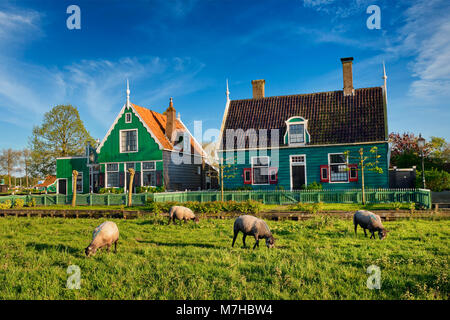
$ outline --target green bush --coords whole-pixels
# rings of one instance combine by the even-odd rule
[[[310,214],[316,214],[323,211],[323,204],[322,202],[314,203],[303,203],[299,202],[299,203],[291,207],[293,211],[294,210],[297,211],[306,212]]]
[[[432,191],[441,192],[441,191],[450,190],[450,173],[441,170],[433,169],[431,170],[425,170],[426,187]],[[416,188],[423,188],[422,174],[420,171],[417,171],[416,178]]]
[[[11,208],[11,201],[9,200],[7,200],[3,202],[0,202],[0,209],[7,209]]]
[[[31,198],[26,204],[27,207],[36,207],[36,200],[33,198]]]
[[[391,204],[391,207],[396,210],[398,210],[402,207],[402,203],[398,202],[395,202]]]
[[[166,191],[164,186],[157,187],[145,186],[138,186],[140,187],[136,187],[136,193],[145,193],[143,192],[152,193],[158,193]]]
[[[302,185],[301,189],[308,190],[321,190],[323,189],[323,185],[315,181],[311,183],[306,186],[307,185]]]
[[[14,202],[13,208],[17,208],[17,209],[25,207],[24,206],[25,202],[24,200],[19,198],[20,199],[15,199]]]

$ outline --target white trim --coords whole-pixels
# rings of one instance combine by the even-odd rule
[[[218,152],[220,150],[218,149],[222,146],[223,134],[225,125],[228,114],[230,103],[231,101],[227,95],[227,99],[224,113],[221,126],[219,137],[219,142],[216,146]]]
[[[57,178],[56,193],[59,194],[59,180],[66,180],[66,194],[65,195],[69,194],[67,192],[68,191],[67,188],[67,180],[69,179],[65,178]]]
[[[110,135],[112,131],[115,127],[119,120],[122,116],[127,108],[127,104],[124,104],[124,105],[115,120],[111,126],[100,144],[97,148],[96,152],[100,154],[100,151],[107,139]],[[145,122],[134,108],[132,103],[131,102],[129,107],[138,118],[143,125],[147,130],[148,132],[159,146],[160,151],[161,150],[165,149],[164,148],[160,142],[153,133]]]
[[[130,112],[126,112],[125,115],[125,123],[132,123],[132,113]],[[130,118],[128,122],[128,119],[127,119],[129,115]]]
[[[81,191],[78,191],[77,189],[77,193],[80,192],[80,193],[84,193],[84,176],[83,172],[79,172],[79,174],[77,176],[77,180],[75,184],[75,188],[77,188],[77,185],[78,177],[82,176],[81,177]],[[73,189],[72,192],[73,194]]]
[[[389,143],[388,141],[375,141],[373,142],[367,142],[345,143],[333,144],[309,145],[309,144],[302,146],[282,146],[274,147],[270,146],[264,147],[251,148],[231,149],[224,150],[222,149],[217,151],[220,152],[242,151],[259,150],[280,149],[286,149],[303,148],[316,147],[337,146],[358,145],[376,144]]]
[[[85,156],[69,156],[65,157],[59,157],[55,158],[58,160],[59,159],[81,159],[86,158],[86,159],[89,157]]]
[[[308,120],[300,116],[293,116],[286,120],[285,122],[287,129],[283,137],[283,142],[287,141],[286,140],[286,135],[288,139],[287,144],[292,147],[304,146],[307,144],[306,139],[306,134],[310,135],[309,134],[308,129],[307,131]],[[296,124],[303,124],[303,136],[304,142],[296,143],[290,143],[289,134],[290,129],[290,125],[294,125]],[[299,121],[297,121],[291,122],[289,121],[295,118],[299,118],[303,120]]]
[[[139,152],[139,144],[138,133],[138,129],[136,128],[132,129],[125,129],[119,130],[119,153],[135,153]],[[122,151],[122,132],[128,132],[131,131],[136,131],[136,150],[134,151]]]
[[[305,186],[307,186],[307,169],[306,158],[306,154],[295,154],[289,156],[289,160],[290,178],[290,189],[292,192],[293,188],[293,183],[292,166],[304,166],[304,172],[305,182]],[[293,163],[291,158],[296,156],[300,156],[304,157],[304,161],[303,162],[299,162]]]
[[[270,164],[270,156],[254,156],[250,158],[251,170],[251,184],[256,186],[263,185],[270,185],[270,178],[269,174]],[[258,184],[254,183],[254,175],[255,177],[253,170],[254,169],[253,164],[253,159],[255,158],[266,158],[268,159],[267,164],[267,171],[268,169],[267,176],[267,183]],[[261,166],[256,166],[259,167],[263,167]]]
[[[328,183],[333,184],[331,183],[349,183],[349,173],[347,170],[347,181],[335,181],[333,182],[331,176],[332,172],[331,171],[331,167],[330,156],[333,155],[344,155],[344,153],[342,152],[338,153],[328,153],[328,165],[329,175],[329,179]],[[348,169],[349,162],[348,164],[348,156],[347,154],[346,161],[346,165]]]

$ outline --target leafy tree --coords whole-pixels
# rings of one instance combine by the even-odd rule
[[[32,161],[31,156],[31,150],[30,150],[26,148],[22,150],[21,155],[21,163],[23,170],[25,174],[26,183],[26,187],[30,186],[29,185],[29,177],[31,162]]]
[[[8,184],[10,188],[11,186],[11,176],[13,172],[17,171],[21,152],[10,148],[8,149],[3,149],[0,155],[0,169],[6,173],[8,178]]]
[[[55,173],[56,163],[56,158],[59,157],[79,155],[84,153],[86,144],[90,142],[93,146],[95,142],[86,129],[79,115],[77,108],[70,105],[59,105],[52,108],[49,112],[45,113],[43,122],[41,126],[34,126],[32,134],[29,140],[31,152],[31,162],[30,171],[37,175],[44,176]]]
[[[365,194],[365,181],[364,170],[371,171],[381,174],[383,173],[383,169],[379,165],[379,160],[378,160],[381,156],[377,154],[378,148],[373,146],[369,151],[369,153],[364,153],[364,149],[362,148],[359,149],[358,152],[359,155],[355,156],[350,155],[349,151],[343,152],[349,159],[353,159],[357,160],[358,169],[361,173],[362,197],[362,203],[366,205]]]

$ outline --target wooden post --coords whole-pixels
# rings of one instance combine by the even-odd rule
[[[133,168],[129,168],[128,171],[130,173],[130,177],[128,193],[128,206],[131,206],[132,204],[132,194],[133,182],[135,174],[135,170]]]
[[[73,169],[72,176],[72,195],[73,193],[72,200],[72,207],[75,207],[76,205],[76,192],[77,190],[76,185],[77,181],[78,171],[74,170]]]

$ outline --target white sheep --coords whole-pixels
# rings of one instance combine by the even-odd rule
[[[380,216],[377,215],[369,211],[363,210],[359,210],[354,213],[353,220],[355,231],[355,236],[357,232],[357,228],[358,224],[363,228],[365,236],[367,237],[366,228],[372,233],[370,239],[375,238],[374,232],[378,232],[379,237],[382,241],[387,235],[388,230],[386,230],[382,224]]]
[[[119,237],[119,231],[117,225],[113,222],[107,221],[96,227],[94,231],[92,240],[89,246],[85,249],[85,253],[88,257],[91,255],[95,254],[97,250],[101,248],[106,246],[108,251],[109,252],[113,242],[115,247],[113,252],[117,253],[117,244]]]
[[[255,217],[250,215],[244,215],[237,218],[234,223],[234,235],[233,239],[232,246],[233,247],[238,234],[241,231],[243,234],[243,241],[244,247],[246,247],[245,240],[247,235],[254,236],[256,242],[253,248],[254,250],[258,246],[259,248],[259,239],[266,238],[266,247],[270,248],[274,247],[275,243],[275,239],[272,234],[266,222],[261,219]]]
[[[181,220],[180,221],[180,225],[182,219],[186,224],[187,220],[194,220],[198,224],[199,220],[192,211],[191,209],[181,206],[172,206],[169,211],[169,219],[168,223],[169,225],[172,220],[175,225],[175,219]]]

